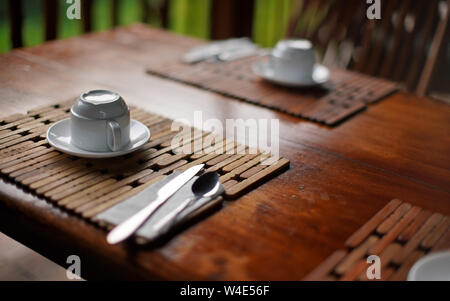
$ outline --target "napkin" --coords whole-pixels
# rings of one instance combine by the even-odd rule
[[[156,211],[136,233],[137,237],[144,238],[143,242],[148,242],[154,240],[170,231],[174,227],[194,217],[215,205],[221,203],[222,197],[217,197],[214,199],[210,197],[201,198],[178,215],[171,227],[167,228],[155,233],[152,229],[152,226],[188,198],[194,197],[191,188],[198,176],[196,176],[181,188],[161,206]],[[158,190],[182,172],[178,171],[151,185],[139,193],[120,203],[97,215],[97,219],[111,224],[116,225],[122,222],[149,204],[156,199]]]

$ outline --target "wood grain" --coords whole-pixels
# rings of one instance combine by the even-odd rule
[[[402,92],[394,94],[338,126],[332,128],[181,84],[146,75],[143,68],[159,61],[162,55],[176,59],[178,54],[170,52],[156,55],[156,50],[165,40],[176,41],[187,49],[193,45],[191,39],[173,35],[142,25],[127,27],[53,42],[0,55],[0,96],[0,119],[15,114],[16,119],[22,118],[28,108],[39,107],[64,99],[72,101],[85,90],[103,88],[119,92],[128,103],[171,119],[193,119],[193,111],[202,110],[204,120],[215,118],[225,123],[227,118],[279,119],[280,153],[291,161],[290,169],[234,201],[225,203],[223,208],[200,223],[195,224],[166,243],[154,248],[138,248],[128,244],[111,247],[104,241],[104,231],[67,213],[9,183],[0,180],[0,225],[2,231],[64,266],[68,255],[78,253],[86,264],[85,279],[258,280],[297,280],[303,278],[335,251],[344,248],[346,239],[357,230],[393,198],[400,198],[415,206],[448,216],[450,212],[450,170],[448,134],[450,107],[433,100]],[[20,143],[1,149],[0,155],[19,153],[30,144]],[[57,190],[64,191],[64,178],[59,178],[44,194]],[[91,174],[80,171],[72,174],[74,181]]]

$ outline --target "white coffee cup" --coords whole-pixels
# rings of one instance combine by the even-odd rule
[[[297,80],[303,80],[310,79],[313,73],[313,69],[316,62],[316,58],[313,46],[309,40],[299,39],[289,39],[287,40],[282,40],[277,43],[270,56],[270,63],[274,73],[281,77]]]
[[[84,150],[95,152],[100,152],[117,151],[125,147],[130,141],[130,112],[128,107],[122,97],[118,94],[114,92],[106,90],[91,90],[81,95],[74,104],[71,109],[70,120],[71,143],[76,146]]]

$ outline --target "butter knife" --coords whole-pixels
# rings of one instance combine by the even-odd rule
[[[203,168],[204,164],[199,164],[188,169],[179,175],[159,189],[156,199],[138,212],[114,228],[107,236],[107,242],[110,244],[116,244],[123,241],[129,237],[139,229],[152,215],[162,205],[185,184],[189,181]]]

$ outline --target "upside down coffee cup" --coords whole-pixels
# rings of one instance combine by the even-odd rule
[[[123,98],[118,94],[114,92],[106,90],[91,90],[81,95],[76,101],[72,107],[70,113],[70,125],[71,143],[81,149],[94,152],[99,152],[118,151],[125,147],[130,141],[130,111]]]
[[[299,39],[289,39],[287,40],[282,40],[277,43],[270,56],[270,62],[274,73],[281,77],[296,80],[305,80],[311,78],[316,60],[314,49],[312,44],[309,40]]]

